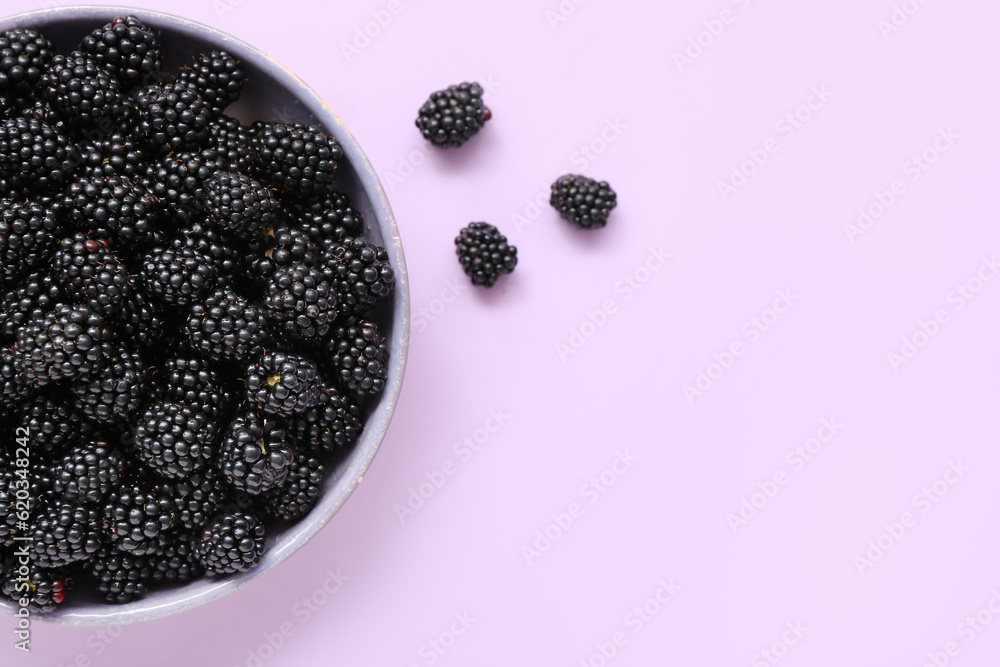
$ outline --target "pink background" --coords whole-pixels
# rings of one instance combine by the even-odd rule
[[[999,7],[990,1],[902,3],[893,25],[893,0],[692,2],[564,0],[565,20],[554,23],[560,0],[490,2],[436,1],[177,0],[136,4],[185,15],[258,45],[310,82],[351,128],[381,175],[399,220],[413,282],[414,332],[406,384],[389,436],[363,484],[326,529],[274,573],[217,603],[163,621],[103,631],[37,625],[28,659],[3,642],[0,660],[40,666],[465,665],[760,665],[986,666],[1000,657],[1000,447],[1000,280],[993,280],[1000,242],[997,222]],[[431,90],[470,78],[486,84],[495,120],[460,152],[431,151],[412,126],[415,112]],[[487,294],[471,288],[453,255],[452,238],[474,219],[496,223],[520,249],[518,270]],[[569,170],[611,181],[621,199],[607,230],[578,232],[543,203],[548,183]],[[374,17],[387,24],[355,53],[343,50]],[[13,14],[57,3],[7,0],[2,11]],[[411,492],[430,496],[410,517],[398,517]],[[729,193],[719,193],[736,168],[752,174]],[[874,216],[855,229],[859,206]]]

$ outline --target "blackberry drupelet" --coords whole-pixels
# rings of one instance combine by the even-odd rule
[[[490,111],[483,103],[483,88],[477,83],[461,83],[433,93],[420,109],[416,123],[425,138],[436,146],[445,148],[459,147],[479,131],[492,115]]]
[[[27,597],[29,601],[27,608],[32,613],[44,614],[54,611],[64,600],[67,587],[67,576],[60,570],[48,570],[33,564],[28,566],[29,570],[26,578],[17,572],[19,565],[15,556],[9,556],[7,564],[1,569],[4,573],[3,579],[0,583],[0,590],[13,604],[18,604],[21,598]]]
[[[16,466],[15,452],[12,448],[10,455],[0,450],[0,546],[14,546],[16,535],[24,535],[25,531],[20,522],[24,519],[18,515],[26,508],[30,517],[35,516],[39,509],[54,499],[52,492],[52,466],[45,458],[35,456],[31,459],[28,470],[28,494],[25,499],[23,485],[23,468]]]
[[[175,525],[177,513],[173,498],[176,492],[175,488],[169,483],[147,478],[125,479],[121,486],[113,490],[103,506],[104,534],[117,549],[137,555],[152,553],[160,546],[160,536]]]
[[[352,446],[357,440],[362,430],[360,409],[354,400],[329,387],[322,387],[320,395],[320,400],[318,404],[302,413],[289,417],[288,426],[292,443],[300,451],[311,451],[319,455],[329,454]]]
[[[80,411],[68,400],[64,392],[39,392],[18,409],[22,416],[20,425],[31,434],[31,445],[32,451],[47,457],[61,456],[70,449],[77,446],[85,436],[91,435],[94,431],[94,427],[86,421]]]
[[[195,150],[205,143],[209,135],[209,125],[213,117],[212,109],[200,96],[194,87],[184,82],[150,86],[140,91],[136,97],[139,118],[138,131],[148,146],[153,150],[160,153]]]
[[[147,556],[124,552],[110,545],[103,545],[86,564],[86,569],[93,577],[96,589],[103,595],[106,602],[113,604],[123,604],[142,599],[147,593],[149,583],[154,579],[156,556]]]
[[[159,211],[158,201],[140,184],[127,177],[112,175],[106,176],[88,177],[74,182],[70,185],[62,201],[60,210],[65,220],[96,239],[106,239],[119,249],[147,243],[156,228]]]
[[[551,186],[550,204],[559,212],[562,217],[581,229],[596,229],[605,227],[609,213],[617,206],[617,195],[605,181],[599,182],[581,175],[568,174],[561,177]]]
[[[87,54],[77,51],[68,55],[56,54],[41,78],[39,85],[40,94],[64,122],[75,127],[97,127],[107,132],[123,112],[122,94],[119,82]]]
[[[151,374],[150,368],[139,352],[108,343],[106,348],[105,357],[108,363],[104,368],[96,372],[84,382],[71,385],[70,390],[76,398],[76,403],[83,414],[99,423],[117,426],[127,423],[132,415],[140,408],[148,392],[148,379]]]
[[[217,517],[212,523],[206,526],[197,545],[197,553],[200,562],[208,575],[225,575],[249,570],[257,565],[264,548],[265,534],[265,527],[257,517],[250,513],[238,512]]]
[[[472,280],[473,284],[483,286],[487,288],[492,287],[501,275],[512,273],[517,263],[517,249],[507,243],[506,237],[494,226],[484,222],[474,222],[460,231],[455,240],[457,254],[465,272]]]
[[[116,18],[102,27],[95,30],[83,39],[81,49],[92,56],[100,65],[123,84],[129,87],[142,83],[154,83],[161,68],[162,60],[161,49],[155,33],[134,16],[130,15]]]
[[[344,389],[357,394],[377,394],[383,390],[387,376],[388,349],[385,340],[374,323],[366,320],[350,322],[335,329],[324,347],[327,358],[331,359],[334,375]]]
[[[192,305],[185,328],[190,346],[195,350],[213,359],[241,362],[261,355],[270,338],[270,326],[267,318],[262,310],[232,290],[224,289],[209,293],[202,302]]]
[[[218,281],[219,269],[210,257],[205,253],[190,247],[177,248],[157,246],[144,256],[140,268],[140,273],[147,290],[155,297],[164,303],[175,305],[190,303],[200,298],[202,294],[215,286]]]
[[[221,169],[230,172],[235,172],[250,175],[257,173],[259,169],[259,157],[256,152],[253,136],[249,128],[241,124],[238,120],[224,114],[211,123],[209,137],[206,145],[207,149],[214,151]]]
[[[15,410],[20,408],[19,403],[29,397],[34,387],[26,381],[17,363],[13,347],[0,348],[0,399],[0,405],[3,409],[3,416],[7,417],[3,423],[9,423],[14,419],[11,415]]]
[[[176,482],[175,505],[177,509],[177,525],[184,530],[197,530],[219,513],[220,507],[230,501],[227,489],[215,466],[194,473],[187,477]]]
[[[268,227],[262,236],[250,244],[251,258],[248,262],[248,273],[253,276],[257,285],[263,288],[267,286],[278,269],[294,267],[320,268],[322,254],[311,236],[305,230],[289,226]]]
[[[293,203],[292,213],[297,216],[301,229],[305,231],[316,245],[331,241],[341,241],[348,237],[360,235],[363,231],[363,222],[360,214],[353,206],[348,195],[338,192],[327,192],[301,204]]]
[[[37,272],[29,275],[21,280],[14,287],[0,295],[0,341],[7,339],[12,340],[16,335],[17,329],[25,325],[32,316],[39,316],[52,309],[54,305],[64,299],[62,284],[48,273]]]
[[[207,412],[212,422],[219,422],[228,412],[232,406],[233,400],[232,392],[208,362],[200,357],[181,355],[166,360],[156,372],[154,383],[156,393],[164,401],[198,406]]]
[[[272,227],[278,220],[279,204],[273,191],[247,176],[238,173],[220,172],[213,177],[205,184],[205,210],[210,221],[220,229],[244,240],[250,240],[259,236],[265,228]]]
[[[96,312],[106,317],[113,317],[119,310],[132,281],[125,266],[104,238],[93,239],[82,233],[63,238],[52,260],[52,274],[62,282],[67,294],[85,303]]]
[[[256,496],[282,485],[294,460],[294,454],[284,424],[276,417],[260,414],[253,409],[246,409],[240,412],[225,431],[220,445],[218,469],[222,478],[234,488]]]
[[[51,569],[86,560],[93,556],[100,546],[99,532],[100,514],[96,509],[80,504],[59,500],[48,503],[44,503],[34,512],[28,533],[31,537],[31,560],[40,567]]]
[[[126,178],[137,184],[146,174],[148,167],[148,159],[145,151],[134,136],[117,130],[97,140],[86,142],[79,150],[81,157],[81,172],[85,178],[118,176]]]
[[[106,439],[96,440],[75,446],[54,463],[52,484],[54,494],[66,502],[95,505],[101,503],[117,485],[126,465],[122,456]]]
[[[48,261],[58,246],[59,223],[54,213],[37,203],[4,199],[0,199],[0,284],[10,284],[20,276]]]
[[[246,78],[238,60],[225,51],[214,51],[196,57],[192,66],[183,68],[177,77],[179,81],[192,85],[212,108],[216,115],[221,114],[223,110],[238,99],[241,91],[246,82]]]
[[[306,196],[328,190],[333,183],[337,164],[343,157],[343,149],[334,138],[326,134],[319,128],[298,123],[259,123],[250,127],[256,133],[254,146],[267,180],[288,196]]]
[[[28,385],[36,387],[52,382],[82,379],[97,371],[106,363],[102,344],[110,335],[102,318],[88,306],[59,304],[51,311],[38,318],[33,318],[18,331],[17,341],[13,350],[14,365]]]
[[[262,511],[266,517],[286,521],[295,521],[305,516],[315,505],[321,495],[326,469],[321,460],[311,456],[297,456],[285,482],[281,487],[269,493],[262,504]]]
[[[152,355],[159,355],[169,346],[172,330],[168,328],[168,321],[173,316],[165,311],[163,305],[154,299],[147,298],[144,290],[140,290],[138,285],[133,285],[126,293],[121,309],[113,318],[113,324],[121,340],[133,341],[144,351]]]
[[[154,162],[148,163],[143,181],[149,192],[174,213],[190,217],[204,208],[204,184],[217,170],[214,164],[201,153],[184,152],[175,154],[171,153]]]
[[[241,251],[237,243],[227,235],[218,231],[208,224],[201,222],[194,222],[179,230],[169,243],[176,249],[188,248],[204,254],[208,257],[217,269],[219,286],[226,286],[232,283],[236,276],[242,269]]]
[[[281,352],[267,352],[262,358],[247,369],[245,380],[248,400],[267,413],[282,416],[288,416],[303,412],[316,405],[320,402],[321,386],[317,367],[314,361],[300,355]]]
[[[40,79],[42,74],[52,58],[52,44],[45,36],[33,29],[15,29],[4,32],[0,39],[0,93],[20,97],[30,93]]]
[[[162,402],[154,402],[137,416],[136,425],[131,438],[139,458],[150,468],[163,477],[173,479],[182,479],[210,464],[215,452],[215,441],[218,434],[218,428],[211,418],[210,409],[197,405]]]
[[[277,270],[264,289],[263,307],[270,320],[274,323],[280,333],[294,340],[316,340],[326,335],[337,315],[337,296],[318,270],[302,266],[292,266]]]
[[[395,276],[386,250],[360,237],[346,238],[343,242],[331,244],[326,251],[326,262],[323,272],[336,291],[341,314],[361,314],[378,304],[394,287]]]
[[[6,190],[15,192],[42,191],[55,187],[74,169],[79,160],[76,150],[67,137],[54,127],[37,119],[20,117],[0,123],[0,177],[6,181]]]
[[[169,534],[166,544],[154,557],[150,558],[153,568],[151,581],[172,584],[183,583],[202,576],[205,571],[197,556],[196,541],[193,535],[186,533]]]

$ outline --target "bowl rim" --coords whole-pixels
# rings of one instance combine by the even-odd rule
[[[378,402],[369,413],[360,438],[346,459],[342,476],[325,494],[311,513],[283,535],[281,542],[272,544],[259,565],[250,571],[222,578],[211,584],[198,586],[197,592],[185,592],[192,584],[164,590],[138,601],[124,605],[98,604],[60,609],[48,614],[32,614],[32,621],[77,626],[119,625],[154,620],[183,612],[216,600],[243,587],[277,567],[315,536],[332,518],[357,487],[374,458],[386,434],[401,391],[410,341],[410,300],[408,276],[399,232],[385,191],[372,165],[349,130],[324,100],[299,77],[264,51],[218,29],[196,21],[161,11],[113,5],[88,5],[40,9],[0,18],[0,32],[20,27],[35,27],[42,30],[50,22],[73,20],[93,22],[95,27],[117,16],[134,15],[155,29],[172,31],[207,41],[266,72],[283,88],[288,90],[342,146],[346,160],[355,171],[359,187],[370,200],[396,279],[393,295],[388,379]],[[5,599],[0,599],[0,616],[13,618],[14,605]],[[214,581],[204,577],[201,582]]]

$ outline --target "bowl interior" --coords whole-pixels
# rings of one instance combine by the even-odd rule
[[[346,128],[328,106],[300,79],[262,52],[224,33],[191,21],[158,12],[112,7],[69,7],[28,13],[0,20],[0,31],[29,26],[42,31],[53,43],[57,52],[66,53],[75,49],[84,35],[119,15],[132,14],[159,32],[165,58],[163,71],[168,74],[191,62],[191,56],[215,50],[226,50],[241,60],[249,81],[238,102],[226,111],[246,124],[257,119],[318,125],[342,144],[346,158],[337,170],[338,188],[347,194],[364,219],[366,238],[387,248],[397,281],[391,299],[385,299],[374,316],[390,344],[390,366],[386,388],[366,410],[364,431],[355,446],[344,454],[328,474],[321,500],[308,516],[297,523],[269,531],[266,551],[259,566],[247,573],[219,579],[205,578],[174,589],[152,591],[142,600],[125,605],[109,605],[75,590],[73,599],[51,614],[33,616],[37,620],[75,625],[125,623],[148,620],[180,612],[221,597],[271,570],[307,542],[333,516],[358,484],[383,439],[400,390],[409,340],[409,300],[407,275],[399,235],[387,198],[369,161]],[[5,599],[0,599],[0,615],[11,615],[15,607]]]

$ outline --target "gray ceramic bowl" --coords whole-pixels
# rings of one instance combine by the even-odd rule
[[[402,246],[389,203],[374,170],[356,141],[331,109],[299,78],[261,51],[230,36],[196,22],[157,12],[113,7],[88,6],[38,11],[0,19],[0,32],[19,27],[32,27],[43,31],[59,52],[70,52],[86,33],[120,15],[133,14],[160,33],[165,53],[164,71],[173,71],[199,53],[222,48],[239,58],[250,81],[237,104],[227,111],[244,121],[263,120],[299,121],[319,125],[340,142],[346,154],[346,161],[338,169],[339,186],[349,195],[364,218],[367,238],[387,248],[397,280],[392,298],[386,300],[376,318],[390,342],[391,361],[386,388],[370,408],[362,436],[353,449],[328,476],[321,499],[309,515],[289,528],[268,535],[267,549],[258,567],[244,574],[218,579],[205,578],[177,588],[152,592],[141,601],[119,606],[105,604],[96,597],[82,597],[80,589],[55,613],[33,616],[34,620],[76,625],[118,624],[154,619],[185,611],[224,596],[272,570],[312,538],[325,525],[350,496],[373,459],[386,432],[401,389],[409,340],[409,290]],[[5,598],[0,603],[0,614],[10,616],[15,609]]]

